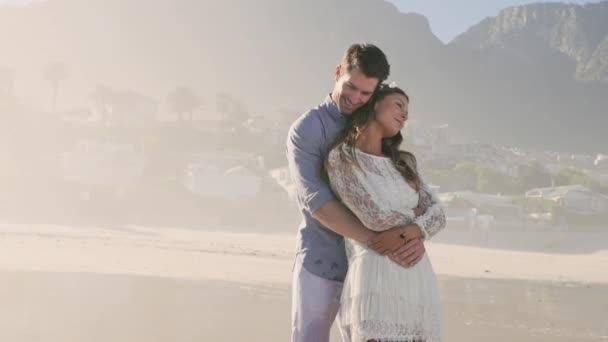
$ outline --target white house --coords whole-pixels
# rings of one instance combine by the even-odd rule
[[[229,200],[246,200],[251,199],[258,195],[262,188],[263,180],[263,176],[257,171],[262,169],[264,164],[262,157],[254,154],[227,152],[211,152],[207,153],[197,153],[189,155],[189,161],[185,171],[185,176],[183,182],[187,190],[194,194],[203,198],[219,198]]]
[[[295,201],[296,199],[296,190],[295,185],[290,175],[289,169],[286,166],[281,168],[276,168],[269,171],[270,176],[279,186],[285,190],[287,195],[290,200]]]
[[[518,222],[523,216],[523,209],[520,205],[514,204],[511,197],[505,196],[487,194],[468,191],[460,191],[456,192],[451,192],[441,193],[438,195],[445,208],[448,221],[453,222],[461,222],[470,227],[487,228],[496,220],[497,223],[501,223]],[[480,208],[488,209],[492,213],[479,213]]]
[[[595,160],[594,161],[594,166],[597,168],[605,170],[608,170],[608,155],[604,154],[598,154]]]
[[[579,185],[570,185],[568,186],[563,186],[533,189],[526,192],[525,197],[528,198],[540,198],[553,201],[564,208],[572,211],[584,213],[595,213],[608,211],[608,196],[596,193],[586,187]]]
[[[192,193],[203,198],[212,199],[214,198],[228,200],[250,200],[256,197],[261,191],[263,179],[249,168],[241,166],[225,169],[209,163],[191,163],[187,166],[185,181],[185,187]]]
[[[90,107],[93,120],[100,121],[106,125],[110,126],[133,125],[140,125],[149,123],[156,120],[158,107],[155,101],[134,91],[108,89],[103,95],[99,95],[91,102]]]

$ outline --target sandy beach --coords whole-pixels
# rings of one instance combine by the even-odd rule
[[[235,233],[131,226],[106,227],[0,224],[0,302],[0,320],[5,326],[0,331],[0,339],[8,341],[241,341],[284,341],[289,339],[290,279],[294,246],[294,234]],[[608,309],[608,250],[597,241],[608,241],[608,235],[603,233],[559,233],[540,241],[536,235],[516,234],[520,248],[489,248],[496,241],[506,241],[508,236],[492,236],[486,240],[488,246],[455,244],[449,234],[426,245],[439,278],[446,323],[446,341],[608,341],[608,329],[603,322]],[[335,330],[332,341],[340,341]]]

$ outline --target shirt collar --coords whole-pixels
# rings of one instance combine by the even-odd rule
[[[339,119],[343,119],[345,118],[344,114],[341,113],[338,108],[337,105],[332,98],[331,93],[326,96],[326,97],[322,105],[329,114],[333,117]]]

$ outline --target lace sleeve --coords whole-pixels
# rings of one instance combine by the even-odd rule
[[[424,184],[419,194],[419,207],[425,209],[425,213],[421,216],[417,217],[414,221],[421,229],[424,236],[424,240],[428,240],[435,235],[446,226],[446,217],[442,206],[436,194],[425,184]]]
[[[359,219],[368,229],[376,231],[382,231],[412,222],[413,217],[397,211],[386,209],[374,200],[364,180],[365,174],[355,166],[342,160],[338,152],[334,150],[329,154],[328,165],[328,174],[331,187],[335,193],[341,200]]]

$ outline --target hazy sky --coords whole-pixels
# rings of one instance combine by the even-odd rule
[[[446,43],[475,24],[487,17],[495,16],[502,8],[536,2],[562,2],[560,1],[537,1],[515,0],[461,0],[457,1],[447,0],[388,0],[393,3],[403,12],[415,12],[423,14],[429,19],[433,33]],[[579,4],[592,3],[596,3],[601,1],[588,1],[575,0],[564,2]]]
[[[447,0],[388,0],[396,5],[404,12],[415,12],[423,14],[429,19],[433,31],[443,42],[448,42],[456,36],[483,19],[490,16],[495,16],[503,8],[535,2],[551,2],[549,1],[503,0],[461,0],[457,1]],[[20,4],[37,1],[45,1],[43,0],[0,0],[0,4]],[[599,2],[600,1],[571,0],[566,2],[580,4]]]

